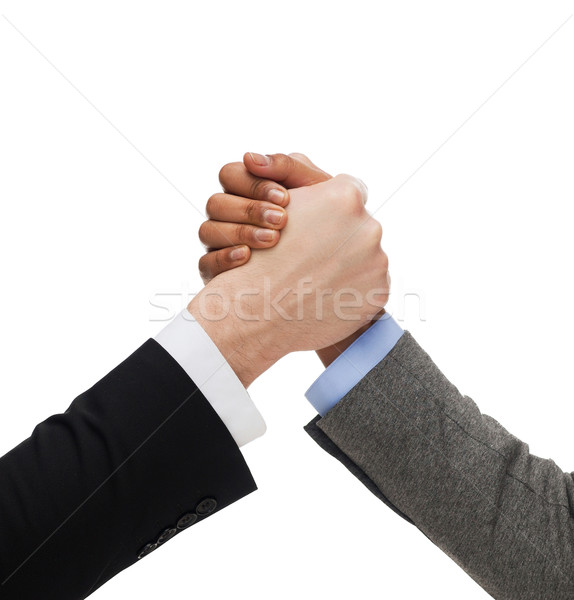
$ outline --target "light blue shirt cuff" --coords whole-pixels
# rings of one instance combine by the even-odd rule
[[[305,396],[322,417],[332,408],[371,370],[390,352],[403,334],[403,330],[389,314],[385,313],[381,318],[366,331],[329,365],[323,373],[306,392]]]

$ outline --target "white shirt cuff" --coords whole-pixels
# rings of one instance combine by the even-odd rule
[[[183,310],[166,326],[154,338],[182,367],[208,401],[228,429],[238,446],[242,446],[264,434],[266,430],[265,422],[242,384],[213,341],[187,310]]]

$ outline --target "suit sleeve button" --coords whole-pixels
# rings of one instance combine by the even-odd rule
[[[177,531],[175,528],[169,528],[164,531],[159,537],[157,541],[157,545],[161,545],[176,535]]]
[[[152,552],[157,548],[157,544],[155,543],[148,543],[139,553],[137,557],[139,561],[139,559],[141,559],[146,556]]]
[[[177,529],[182,530],[188,528],[196,522],[198,517],[195,513],[187,513],[180,518],[177,523]]]
[[[206,498],[199,503],[196,508],[196,513],[200,516],[205,516],[210,514],[214,511],[217,506],[217,501],[213,498]]]

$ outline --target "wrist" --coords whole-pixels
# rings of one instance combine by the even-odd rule
[[[377,317],[363,326],[346,338],[328,347],[320,349],[316,351],[317,355],[325,367],[327,367],[337,358],[365,332],[375,323],[377,319],[385,313],[384,308],[377,316]]]
[[[246,389],[255,379],[273,365],[281,356],[274,339],[271,322],[264,319],[250,301],[249,296],[235,294],[232,286],[219,284],[217,285],[209,284],[189,303],[187,310],[206,332],[218,348]]]

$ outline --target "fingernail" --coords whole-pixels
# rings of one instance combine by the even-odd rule
[[[276,189],[272,189],[268,192],[267,196],[268,200],[276,204],[281,204],[284,202],[286,195],[282,190]]]
[[[269,157],[256,153],[251,153],[252,152],[249,153],[254,163],[258,165],[259,166],[267,166],[271,163]]]
[[[258,241],[265,242],[269,242],[273,240],[276,233],[272,230],[264,229],[257,229],[255,232],[255,237],[256,237]]]
[[[276,210],[269,209],[264,212],[264,220],[270,223],[275,225],[280,224],[283,218],[283,212]]]
[[[232,261],[236,261],[243,260],[246,256],[246,248],[242,247],[238,248],[236,248],[231,251],[229,255],[229,256]]]

